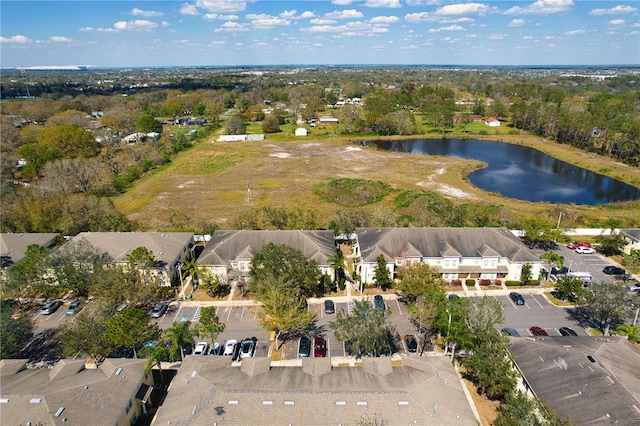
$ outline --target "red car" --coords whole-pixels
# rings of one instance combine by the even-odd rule
[[[322,337],[316,337],[314,340],[314,357],[325,357],[326,355],[326,342],[324,338]]]
[[[575,249],[579,247],[582,247],[591,248],[591,244],[587,242],[572,242],[568,244],[567,243],[567,247],[571,249]]]
[[[534,326],[530,328],[530,332],[535,336],[549,336],[547,332],[543,329],[542,328],[537,326]]]

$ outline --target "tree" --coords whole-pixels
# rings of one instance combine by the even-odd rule
[[[268,331],[275,333],[276,350],[279,349],[279,340],[283,333],[294,335],[300,334],[314,323],[316,319],[314,314],[307,308],[306,303],[303,299],[293,297],[287,293],[286,289],[290,288],[291,285],[284,282],[284,278],[271,277],[265,281],[266,287],[262,294],[261,301],[264,305],[255,313],[260,319],[264,328]]]
[[[624,255],[622,262],[623,266],[632,274],[640,273],[640,250],[631,250],[629,254]]]
[[[522,265],[521,272],[521,276],[520,281],[522,286],[530,285],[529,284],[532,279],[532,266],[530,263],[526,263]]]
[[[125,346],[131,348],[136,359],[137,357],[137,352],[136,348],[145,342],[157,339],[161,333],[156,324],[149,324],[149,314],[144,310],[133,306],[129,306],[118,312],[107,321],[105,332],[106,339],[116,348]]]
[[[483,296],[481,297],[465,298],[464,311],[464,320],[469,330],[474,335],[479,336],[483,336],[493,331],[496,324],[503,323],[505,319],[503,306],[500,301],[492,297]]]
[[[168,356],[168,350],[164,344],[157,344],[152,347],[146,348],[141,349],[141,355],[147,358],[147,360],[145,363],[144,369],[147,374],[150,374],[153,367],[156,366],[158,367],[160,374],[160,379],[163,386],[165,384],[164,377],[162,370],[162,363]]]
[[[538,216],[529,216],[521,220],[521,226],[525,234],[524,241],[530,245],[545,245],[550,244],[557,240],[561,236],[562,231],[555,227],[555,223],[548,219]]]
[[[584,306],[585,311],[591,315],[600,325],[604,335],[608,335],[610,326],[628,317],[632,312],[632,303],[625,287],[614,283],[599,282],[595,282],[590,285],[591,296]]]
[[[390,288],[392,284],[391,276],[387,268],[386,259],[385,261],[384,255],[380,254],[377,258],[377,263],[374,269],[374,280],[377,286],[383,290],[386,290]]]
[[[62,325],[60,335],[60,340],[63,346],[63,350],[66,355],[74,357],[84,353],[91,357],[97,364],[112,351],[112,347],[105,334],[107,323],[109,316],[109,310],[99,306],[92,314],[86,309],[79,313],[72,322],[67,322]]]
[[[194,331],[190,329],[190,321],[185,322],[174,322],[172,326],[164,331],[163,340],[167,342],[169,359],[172,363],[178,360],[183,360],[183,351],[186,344],[194,344]]]
[[[446,298],[444,290],[440,289],[434,289],[430,291],[426,291],[423,295],[418,296],[417,300],[408,306],[408,310],[417,326],[418,331],[422,334],[422,338],[423,342],[422,349],[424,349],[429,335],[436,319],[442,310],[445,309]]]
[[[210,273],[202,273],[201,278],[199,285],[199,289],[203,290],[205,292],[211,297],[216,297],[223,296],[229,294],[230,290],[230,285],[223,285],[219,277],[215,274]]]
[[[101,145],[90,132],[79,126],[70,124],[66,124],[51,128],[47,128],[41,136],[39,140],[40,144],[48,148],[56,150],[61,157],[68,158],[83,157],[87,158],[94,157],[100,152]]]
[[[638,343],[640,340],[640,327],[636,326],[635,324],[631,325],[623,324],[618,324],[615,329],[616,333],[627,337],[630,342],[634,343]]]
[[[251,286],[251,291],[255,293],[257,299],[262,301],[263,296],[270,285],[272,279],[279,280],[286,285],[283,289],[289,297],[304,298],[318,293],[318,284],[322,273],[314,260],[308,260],[301,251],[284,244],[267,243],[253,257],[250,268]]]
[[[444,289],[445,283],[440,274],[437,270],[426,263],[416,263],[410,265],[401,267],[397,273],[399,280],[395,286],[400,292],[409,302],[413,302],[421,295],[428,291],[432,291],[439,288]]]
[[[264,120],[262,122],[262,129],[264,133],[276,133],[280,132],[280,120],[275,115],[271,114],[267,116],[266,116]]]
[[[0,346],[0,359],[9,358],[22,349],[32,336],[33,332],[33,326],[31,322],[30,317],[27,312],[22,311],[9,300],[0,300],[0,336],[2,336],[2,343]]]
[[[226,119],[224,132],[228,135],[237,135],[246,133],[246,126],[241,117],[233,116]]]
[[[162,124],[151,115],[146,113],[142,114],[137,118],[135,126],[137,132],[146,133],[150,133],[154,132],[157,133],[162,133]]]
[[[561,269],[564,263],[564,257],[553,251],[548,251],[541,255],[540,258],[543,259],[547,260],[548,264],[548,271],[551,272],[551,270],[554,264],[557,265],[558,269]]]
[[[197,324],[195,328],[196,333],[200,336],[209,338],[213,343],[217,339],[218,335],[224,331],[226,327],[226,324],[221,322],[216,313],[216,308],[211,306],[212,307],[202,307],[200,310],[200,316]]]
[[[589,290],[584,287],[581,279],[568,275],[561,278],[557,281],[555,290],[554,291],[554,296],[561,300],[568,300],[572,302],[580,302],[588,298],[589,294]]]
[[[569,426],[572,424],[567,420],[563,420],[557,419],[553,413],[536,398],[530,396],[522,391],[516,390],[505,397],[500,406],[498,417],[492,424],[495,426],[526,426],[530,425],[549,426]]]
[[[599,251],[608,256],[618,255],[622,253],[624,247],[627,243],[622,233],[612,233],[608,235],[599,235],[595,237],[596,242],[599,243]]]
[[[53,272],[56,278],[58,285],[69,290],[75,290],[78,296],[88,296],[89,292],[89,285],[95,274],[100,272],[112,259],[105,253],[101,253],[87,241],[83,239],[79,241],[71,241],[64,244],[52,253],[48,262],[48,266]]]
[[[371,303],[365,300],[356,300],[353,309],[350,314],[340,310],[336,315],[336,319],[329,323],[329,327],[335,331],[335,336],[337,340],[344,343],[347,351],[351,354],[357,357],[367,356],[378,356],[391,353],[392,349],[390,345],[391,324],[389,320],[390,311],[387,309],[374,309]]]
[[[152,251],[145,247],[137,247],[130,253],[126,256],[127,261],[131,270],[138,268],[154,267],[155,263],[154,256]]]
[[[195,258],[193,258],[184,262],[181,268],[181,272],[183,275],[183,279],[187,279],[186,278],[191,276],[192,282],[197,282],[199,277],[200,272],[199,267]]]
[[[341,250],[337,250],[335,254],[331,258],[327,259],[328,263],[333,266],[334,272],[334,281],[340,289],[344,288],[344,284],[346,279],[344,259],[344,254]]]

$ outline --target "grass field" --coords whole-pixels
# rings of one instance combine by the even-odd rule
[[[621,219],[623,226],[640,226],[640,202],[592,206],[560,205],[513,200],[480,190],[466,180],[467,175],[483,165],[479,162],[448,157],[426,156],[379,151],[374,147],[363,147],[358,142],[365,138],[346,138],[333,135],[334,128],[312,129],[311,136],[294,139],[290,128],[276,135],[267,134],[264,142],[245,142],[223,143],[208,140],[180,153],[171,164],[148,173],[126,193],[113,199],[116,207],[130,218],[138,221],[144,229],[163,231],[176,230],[171,218],[179,215],[194,224],[205,222],[214,223],[224,230],[236,215],[249,209],[266,206],[289,209],[294,206],[307,205],[317,209],[326,226],[337,211],[352,208],[374,211],[382,206],[398,213],[398,194],[435,192],[457,204],[473,201],[501,207],[504,221],[512,223],[522,216],[539,215],[555,218],[563,212],[563,227],[600,225],[609,218]],[[451,135],[447,137],[469,137],[531,146],[557,158],[640,187],[640,169],[533,136],[507,134],[502,128],[497,135],[492,128],[487,135]],[[377,185],[376,192],[364,201],[360,207],[346,207],[344,192],[352,188],[365,192]],[[366,191],[353,183],[364,182],[370,186]],[[442,134],[420,137],[442,137]],[[321,192],[329,186],[330,192]]]

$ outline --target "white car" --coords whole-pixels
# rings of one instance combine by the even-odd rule
[[[594,249],[591,247],[584,247],[582,246],[575,249],[575,252],[579,254],[592,254],[596,253],[595,249]]]
[[[225,345],[225,347],[223,355],[228,356],[233,356],[237,346],[239,344],[237,340],[228,340]]]
[[[208,343],[206,342],[200,342],[196,344],[193,354],[196,355],[206,355],[208,352]]]

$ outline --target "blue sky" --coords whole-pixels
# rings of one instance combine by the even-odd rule
[[[83,65],[110,67],[217,65],[344,64],[565,65],[640,64],[640,2],[636,0],[609,1],[549,0],[524,1],[352,0],[280,1],[274,0],[224,1],[9,1],[1,0],[0,65],[4,67]]]

